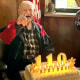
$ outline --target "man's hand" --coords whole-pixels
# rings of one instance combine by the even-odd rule
[[[23,24],[21,25],[24,26],[28,24],[28,21],[26,17],[22,15],[20,16],[19,16],[17,20],[17,24],[19,25]]]

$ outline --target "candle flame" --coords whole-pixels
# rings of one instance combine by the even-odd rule
[[[54,68],[54,64],[53,62],[53,66]]]

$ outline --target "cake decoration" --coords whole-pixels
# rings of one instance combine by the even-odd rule
[[[58,53],[57,60],[58,61],[52,61],[52,54],[50,54],[46,57],[47,61],[48,62],[41,63],[41,55],[40,55],[35,58],[35,62],[37,63],[33,64],[33,62],[30,68],[30,72],[31,70],[32,74],[37,74],[35,73],[42,74],[48,73],[53,74],[61,74],[66,73],[64,74],[71,72],[72,72],[71,69],[72,68],[76,69],[75,68],[74,66],[75,62],[75,58],[74,60],[72,56],[71,59],[67,60],[67,58],[65,54],[64,53],[60,53],[59,55]],[[61,58],[62,58],[62,59],[61,60]]]
[[[58,78],[56,77],[66,76],[64,75],[70,76],[67,78],[73,78],[70,80],[75,80],[73,77],[73,75],[76,75],[74,77],[77,77],[79,80],[79,70],[75,68],[77,67],[74,66],[75,62],[76,58],[75,60],[72,56],[71,59],[67,60],[67,57],[65,53],[59,53],[57,57],[57,60],[56,61],[52,61],[53,59],[52,58],[52,54],[48,54],[50,55],[46,56],[47,62],[41,62],[41,55],[40,55],[35,58],[35,63],[36,61],[35,65],[33,62],[30,66],[29,64],[25,69],[25,71],[24,76],[28,70],[29,73],[27,74],[30,74],[33,80],[51,80],[55,79],[56,80],[54,77]],[[67,80],[66,77],[65,80]],[[63,80],[65,79],[60,79]]]

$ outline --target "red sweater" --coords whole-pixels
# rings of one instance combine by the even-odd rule
[[[10,21],[7,26],[5,30],[4,31],[0,33],[0,37],[3,41],[4,43],[10,45],[11,41],[13,40],[16,35],[16,31],[15,26],[16,20],[12,20],[14,21]],[[46,32],[44,31],[42,26],[37,23],[34,23],[42,30],[40,32],[42,36],[45,36],[46,34]]]

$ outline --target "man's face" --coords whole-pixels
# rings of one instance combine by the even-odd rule
[[[18,16],[23,15],[27,18],[27,19],[31,21],[33,18],[34,14],[34,10],[32,6],[30,5],[25,4],[23,5],[22,6],[22,7],[20,11],[21,14]]]

